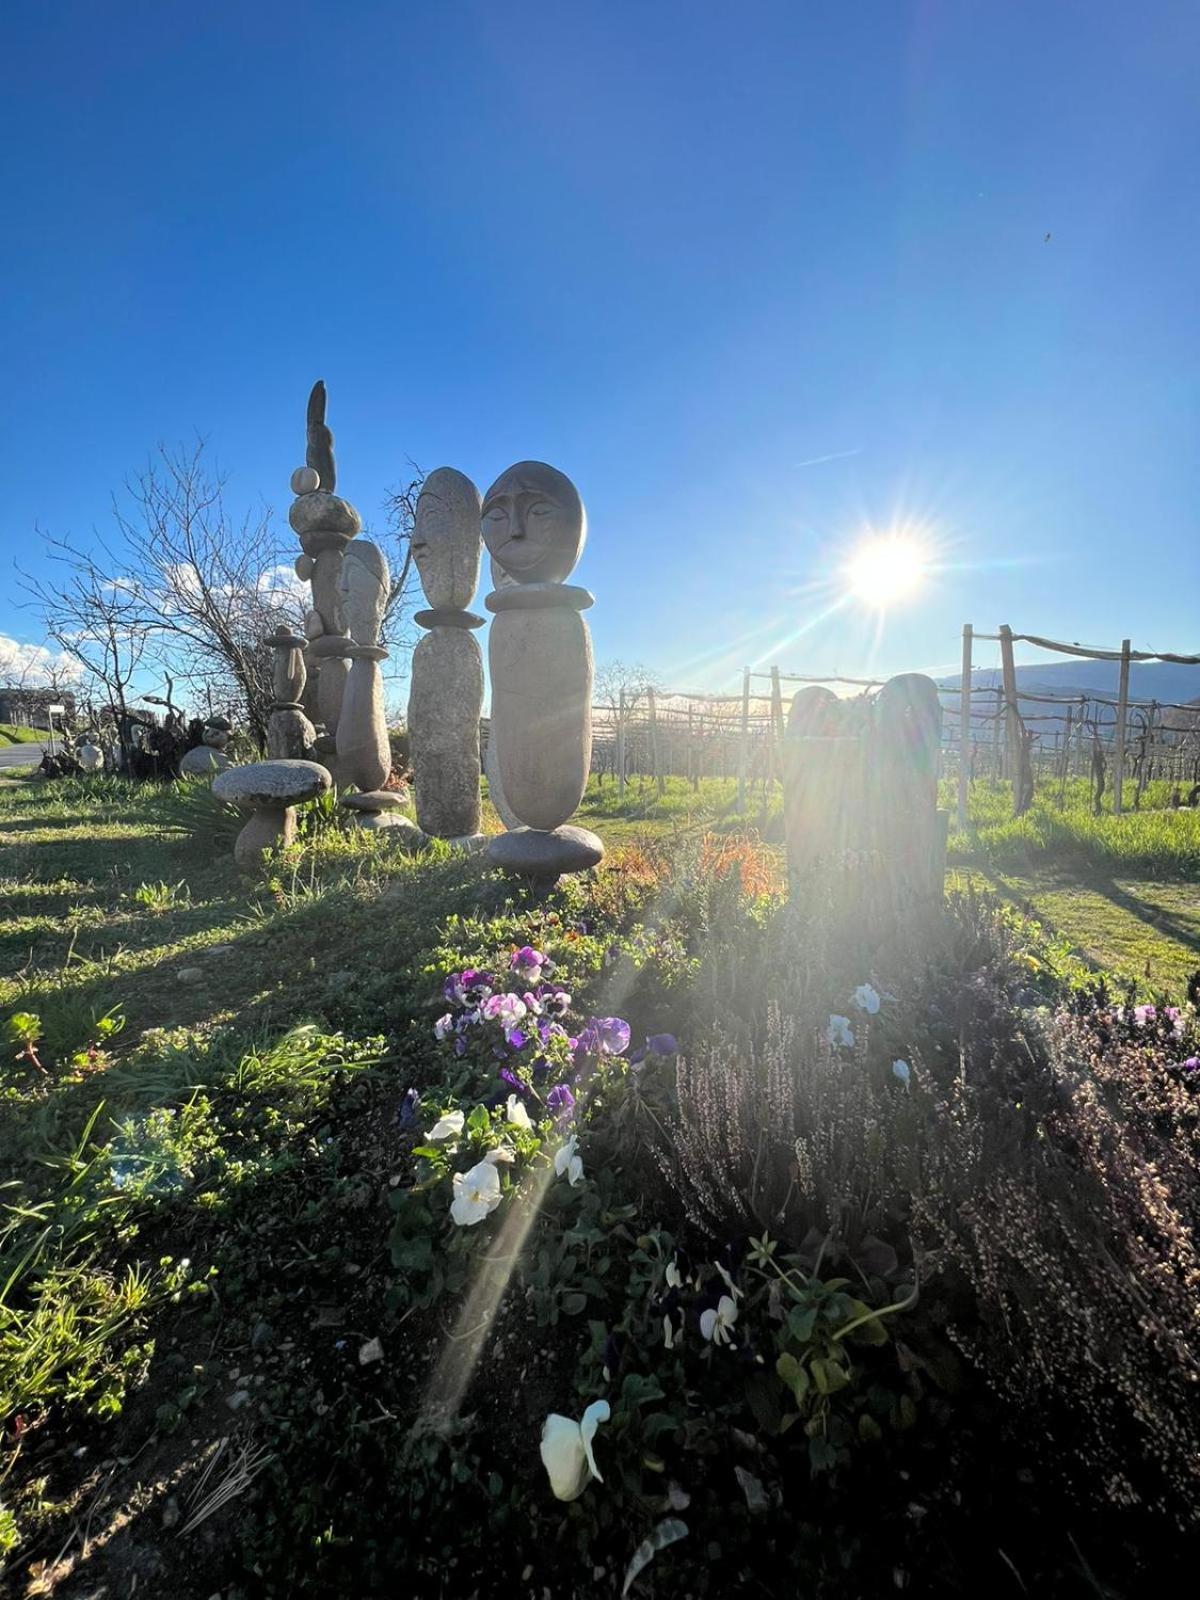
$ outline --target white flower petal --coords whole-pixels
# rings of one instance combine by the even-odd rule
[[[715,1309],[709,1308],[702,1313],[700,1319],[700,1329],[704,1338],[711,1341],[717,1328],[718,1314]]]
[[[428,1141],[438,1141],[457,1136],[462,1132],[465,1121],[464,1113],[459,1109],[446,1114],[435,1123],[426,1136]]]
[[[513,1093],[508,1096],[506,1104],[507,1121],[511,1124],[525,1130],[531,1130],[533,1125],[524,1104],[517,1094]]]
[[[588,1479],[588,1465],[580,1425],[572,1419],[551,1413],[545,1420],[540,1445],[540,1455],[548,1475],[552,1491],[558,1500],[569,1501],[578,1497],[586,1486]]]
[[[610,1414],[609,1403],[605,1400],[597,1400],[585,1409],[580,1425],[581,1438],[588,1466],[593,1477],[599,1482],[604,1482],[596,1465],[592,1449],[592,1442],[600,1422],[609,1420]]]

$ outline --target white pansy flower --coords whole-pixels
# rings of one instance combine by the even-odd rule
[[[607,1401],[599,1400],[588,1406],[579,1422],[556,1414],[549,1415],[544,1423],[539,1453],[547,1472],[553,1493],[559,1500],[570,1501],[577,1498],[593,1478],[599,1482],[603,1481],[596,1465],[592,1449],[592,1442],[599,1423],[609,1419],[610,1409]]]
[[[725,1295],[720,1298],[717,1308],[704,1311],[699,1319],[702,1336],[718,1345],[734,1343],[731,1330],[738,1318],[738,1309],[735,1301],[731,1296]]]
[[[910,1085],[911,1073],[909,1064],[904,1059],[898,1059],[893,1061],[891,1070],[894,1076],[907,1087]]]
[[[880,1010],[881,1000],[879,994],[870,984],[862,984],[855,989],[853,999],[856,1006],[869,1015],[874,1015]]]
[[[448,1012],[438,1019],[434,1025],[435,1038],[441,1042],[454,1032],[454,1017]]]
[[[502,1198],[499,1174],[494,1164],[485,1159],[465,1173],[455,1173],[453,1180],[452,1220],[459,1226],[473,1226],[484,1220],[500,1203]]]
[[[855,1040],[854,1033],[846,1016],[831,1014],[827,1025],[826,1036],[829,1043],[835,1047],[853,1048]]]
[[[674,1257],[666,1266],[665,1280],[669,1288],[681,1289],[683,1285],[683,1279],[678,1267],[677,1261]]]
[[[531,1130],[533,1125],[524,1104],[517,1094],[513,1093],[508,1096],[506,1104],[506,1116],[509,1123],[523,1130]]]
[[[439,1141],[457,1137],[463,1130],[465,1119],[464,1113],[459,1109],[448,1113],[441,1117],[429,1131],[426,1136],[429,1141]]]
[[[554,1169],[556,1176],[567,1175],[570,1186],[577,1186],[582,1180],[584,1175],[582,1159],[577,1152],[578,1146],[578,1137],[573,1133],[560,1147],[554,1158]]]

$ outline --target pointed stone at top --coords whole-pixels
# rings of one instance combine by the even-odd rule
[[[334,455],[334,437],[325,420],[326,416],[327,393],[324,380],[317,380],[310,393],[307,409],[307,440],[306,459],[307,465],[318,473],[321,489],[328,493],[333,493],[336,485],[336,471]]]

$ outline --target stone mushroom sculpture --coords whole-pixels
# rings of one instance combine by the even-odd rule
[[[212,786],[214,795],[252,813],[233,846],[235,859],[242,870],[251,871],[260,866],[265,852],[293,842],[296,826],[295,807],[328,790],[332,782],[331,775],[324,766],[309,760],[269,760],[232,768],[217,775]]]
[[[455,469],[442,467],[427,475],[418,500],[412,537],[412,554],[430,608],[416,613],[415,622],[428,630],[413,652],[408,715],[415,804],[419,826],[428,834],[452,840],[468,848],[481,844],[479,730],[484,688],[482,654],[471,631],[482,626],[484,619],[466,609],[477,588],[481,553],[479,492],[470,479]]]
[[[564,474],[542,462],[521,462],[505,471],[485,495],[482,510],[483,539],[498,568],[515,582],[497,587],[484,601],[494,616],[489,642],[492,699],[491,718],[504,797],[512,813],[525,826],[495,837],[488,846],[488,858],[496,865],[543,882],[595,865],[604,857],[603,843],[589,830],[565,825],[581,801],[590,768],[592,665],[590,634],[580,613],[594,603],[589,591],[566,583],[586,540],[586,515],[577,489]]]

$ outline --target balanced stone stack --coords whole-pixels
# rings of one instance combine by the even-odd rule
[[[201,736],[201,744],[187,751],[181,759],[179,766],[180,775],[187,777],[211,777],[217,773],[228,769],[232,764],[225,751],[230,736],[231,726],[226,718],[213,718],[205,722]]]
[[[430,608],[416,613],[416,623],[429,630],[417,645],[412,658],[408,720],[417,822],[425,834],[446,839],[467,848],[481,847],[479,730],[484,690],[482,653],[471,631],[483,625],[484,619],[467,610],[478,584],[481,551],[480,496],[474,482],[453,468],[443,467],[428,474],[418,501],[412,538],[413,557]]]
[[[311,584],[312,605],[303,622],[306,639],[305,665],[316,690],[307,701],[325,731],[317,746],[325,760],[332,760],[350,663],[346,650],[353,642],[346,632],[338,590],[345,549],[362,529],[361,519],[353,505],[335,494],[336,474],[333,436],[325,421],[327,397],[323,381],[315,383],[308,401],[306,465],[292,473],[291,486],[296,497],[289,511],[289,523],[298,536],[303,552],[294,565],[298,576]]]
[[[588,590],[566,584],[586,540],[586,515],[577,489],[565,475],[542,462],[521,462],[501,474],[483,499],[482,536],[498,569],[512,584],[499,584],[484,602],[494,616],[488,645],[492,692],[491,723],[504,798],[520,827],[495,837],[487,849],[492,863],[542,883],[554,881],[561,873],[587,869],[602,860],[605,848],[593,832],[565,825],[583,797],[591,761],[592,650],[588,628],[580,613],[594,603]]]
[[[273,759],[311,759],[315,753],[316,730],[305,713],[302,699],[307,677],[303,654],[308,640],[281,624],[264,642],[274,650],[273,683],[274,701],[268,718],[267,737],[268,756]]]

